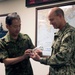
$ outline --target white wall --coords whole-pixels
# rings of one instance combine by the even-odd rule
[[[4,14],[14,12],[16,12],[21,16],[22,24],[21,32],[24,33],[28,34],[31,38],[33,43],[35,44],[35,7],[33,7],[29,8],[25,7],[25,0],[8,0],[6,1],[0,2],[0,14]],[[47,74],[49,70],[49,66],[47,66],[43,65],[38,62],[33,61],[35,60],[30,59],[31,61],[34,73],[34,75],[47,75]],[[1,64],[0,62],[0,75],[5,75],[5,69],[4,64]]]

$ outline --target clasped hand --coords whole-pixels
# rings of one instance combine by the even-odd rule
[[[42,51],[38,49],[34,50],[32,49],[27,49],[25,52],[25,56],[31,56],[29,57],[36,61],[39,61],[41,56],[42,56]]]

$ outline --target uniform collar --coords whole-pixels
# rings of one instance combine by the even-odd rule
[[[16,42],[18,40],[22,40],[23,38],[21,34],[22,33],[19,33],[18,38],[15,40],[11,37],[9,33],[7,33],[4,38],[6,42]]]

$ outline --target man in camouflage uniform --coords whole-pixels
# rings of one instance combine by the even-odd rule
[[[64,18],[64,13],[62,9],[57,7],[54,7],[54,9],[53,7],[49,13],[48,18],[50,22],[51,26],[52,24],[55,29],[59,29],[59,31],[55,34],[54,39],[54,41],[52,47],[52,55],[50,57],[44,58],[39,56],[38,53],[42,53],[40,52],[42,51],[38,50],[33,54],[31,54],[31,58],[32,58],[37,61],[38,61],[43,64],[48,65],[50,65],[49,74],[50,75],[75,75],[75,28],[71,26],[67,23],[66,22]]]
[[[6,26],[8,30],[8,34],[0,40],[0,61],[4,63],[5,65],[6,75],[33,75],[33,72],[31,64],[29,60],[30,57],[29,57],[31,50],[30,51],[30,47],[31,49],[34,48],[34,45],[33,45],[31,40],[29,36],[26,34],[22,34],[20,33],[21,25],[21,21],[19,15],[15,13],[13,13],[9,14],[6,18]]]

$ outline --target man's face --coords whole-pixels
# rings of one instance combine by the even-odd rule
[[[16,35],[17,37],[19,33],[21,28],[21,21],[17,19],[13,19],[12,21],[12,25],[9,26],[8,24],[7,27],[9,31],[10,35],[15,37]]]
[[[49,15],[48,18],[50,22],[51,26],[52,24],[55,29],[56,29],[60,28],[60,24],[61,20],[60,16],[57,16],[57,15],[53,13]]]

